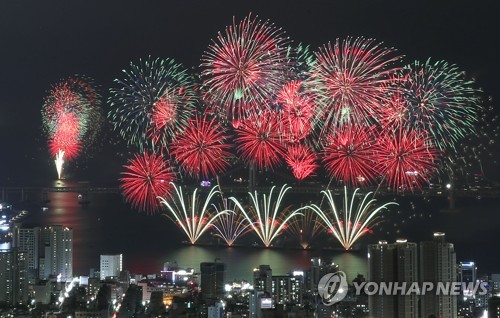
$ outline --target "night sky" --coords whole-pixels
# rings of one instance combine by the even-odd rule
[[[83,74],[95,79],[105,99],[114,79],[121,76],[121,70],[128,67],[129,63],[148,56],[173,58],[187,66],[196,68],[205,49],[216,35],[232,22],[234,15],[238,21],[251,12],[282,27],[295,42],[310,44],[312,49],[338,38],[362,36],[375,39],[398,49],[408,63],[416,59],[443,59],[456,64],[476,79],[479,87],[492,96],[498,110],[499,90],[499,5],[494,1],[320,1],[253,1],[247,0],[213,1],[31,1],[14,0],[0,2],[0,149],[1,157],[0,184],[35,183],[54,178],[54,167],[47,150],[46,139],[42,134],[40,110],[50,85],[75,74]],[[117,155],[121,149],[110,144],[110,133],[102,135],[100,144],[89,150],[76,172],[101,182],[116,179],[124,158]]]

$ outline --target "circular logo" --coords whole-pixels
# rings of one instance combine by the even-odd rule
[[[320,280],[318,284],[318,293],[320,296],[324,305],[330,306],[344,299],[347,294],[348,286],[346,278],[346,274],[342,271],[339,271],[334,273],[329,273],[323,276]]]

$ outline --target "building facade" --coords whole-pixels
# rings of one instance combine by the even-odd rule
[[[104,281],[106,277],[118,277],[123,268],[123,258],[122,253],[118,255],[100,255],[100,279]]]
[[[408,285],[418,282],[417,244],[408,242],[405,240],[397,240],[396,243],[389,244],[385,241],[381,241],[377,244],[369,245],[368,250],[369,256],[368,260],[369,268],[369,274],[368,281],[380,284],[398,283],[400,284],[405,283]],[[418,295],[387,295],[383,293],[369,296],[369,312],[373,317],[382,318],[419,318],[418,298]]]
[[[420,282],[432,282],[436,287],[438,283],[452,283],[457,281],[456,260],[456,256],[453,244],[446,242],[445,233],[434,233],[434,237],[433,241],[421,242],[420,247]],[[457,297],[452,295],[447,295],[437,294],[434,290],[421,296],[420,302],[421,304],[420,308],[422,317],[428,317],[432,315],[436,317],[449,318],[457,317]]]

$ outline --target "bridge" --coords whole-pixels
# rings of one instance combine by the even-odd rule
[[[49,193],[76,193],[86,197],[90,194],[119,194],[121,190],[117,187],[92,186],[88,184],[78,184],[73,186],[40,186],[12,187],[6,186],[0,187],[0,195],[2,201],[47,201]],[[440,189],[424,189],[412,191],[396,191],[382,187],[367,187],[361,189],[360,193],[365,193],[372,192],[379,196],[386,196],[393,195],[409,197],[442,197],[450,199],[463,197],[488,198],[500,198],[500,188],[484,187],[484,188]],[[222,192],[226,194],[245,194],[251,190],[260,193],[269,193],[271,186],[256,186],[251,189],[245,185],[238,184],[234,185],[221,185]],[[288,193],[303,194],[319,194],[322,190],[326,189],[326,185],[318,184],[313,185],[291,186]],[[339,195],[343,193],[343,187],[329,187],[335,194]],[[187,186],[188,189],[194,189],[194,186]],[[277,186],[275,190],[277,192],[281,186]]]

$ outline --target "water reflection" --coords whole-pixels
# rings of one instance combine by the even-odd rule
[[[218,248],[195,246],[183,246],[172,250],[166,253],[163,257],[164,261],[176,261],[181,267],[191,267],[198,270],[200,262],[212,261],[216,260],[226,264],[226,280],[241,279],[252,280],[252,270],[260,265],[270,265],[275,275],[283,275],[295,270],[306,270],[310,268],[311,258],[318,256],[330,257],[333,262],[340,265],[341,270],[346,271],[348,278],[352,280],[358,274],[362,274],[366,276],[367,270],[367,264],[364,256],[359,253],[335,252],[330,253],[299,250],[285,250],[275,249],[234,247]]]

